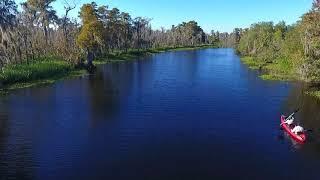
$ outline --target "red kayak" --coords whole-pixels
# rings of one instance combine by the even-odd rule
[[[285,121],[285,119],[286,117],[282,115],[281,118],[281,127],[289,134],[291,138],[300,143],[305,143],[306,141],[306,135],[303,131],[303,133],[296,134],[292,132],[292,128],[294,127],[290,127],[288,124],[284,123]]]

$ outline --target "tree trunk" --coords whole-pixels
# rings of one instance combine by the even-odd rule
[[[93,66],[94,54],[92,51],[88,50],[87,53],[87,65],[89,66]]]
[[[24,33],[24,39],[23,37],[24,41],[24,46],[25,50],[26,60],[27,64],[30,64],[28,63],[29,59],[28,50],[27,40],[28,42],[27,37]]]
[[[48,45],[48,31],[47,26],[44,25],[44,33],[46,45]]]
[[[95,66],[93,64],[94,57],[94,53],[92,51],[88,50],[87,51],[87,64],[86,68],[87,66],[87,71],[90,73],[94,73],[95,69]]]

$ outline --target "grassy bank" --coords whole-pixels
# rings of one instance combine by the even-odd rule
[[[213,45],[200,45],[198,46],[182,47],[169,47],[159,48],[151,49],[151,51],[159,52],[172,51],[177,51],[192,50],[202,49],[209,48],[217,48],[217,46]]]
[[[295,72],[294,68],[289,62],[287,59],[278,59],[271,63],[266,63],[261,61],[257,61],[255,58],[251,57],[242,57],[241,59],[243,63],[247,65],[251,69],[257,69],[262,70],[263,74],[260,77],[265,80],[279,80],[288,81],[297,80],[297,75]]]
[[[12,65],[6,66],[2,72],[0,72],[0,94],[3,94],[11,90],[18,89],[35,86],[44,85],[50,84],[64,78],[76,76],[85,74],[87,71],[77,69],[72,65],[62,60],[55,58],[51,58],[48,57],[40,59],[28,63],[22,64]],[[129,50],[126,52],[114,52],[107,55],[103,58],[99,58],[94,61],[95,65],[103,64],[111,62],[118,62],[132,60],[145,55],[169,51],[193,50],[198,49],[208,48],[212,48],[215,46],[207,45],[201,45],[203,46],[187,47],[171,47],[151,49],[141,50]]]
[[[245,64],[251,69],[260,70],[264,73],[260,76],[263,80],[273,80],[288,81],[292,81],[299,80],[298,76],[295,72],[295,68],[290,64],[288,60],[284,59],[278,59],[272,63],[264,63],[257,61],[252,57],[241,57],[241,61]],[[314,89],[314,88],[306,92],[306,94],[314,97],[318,99],[320,99],[320,90],[318,89]]]
[[[106,64],[104,63],[120,62],[137,59],[136,58],[152,54],[164,52],[173,51],[195,50],[199,49],[212,48],[216,48],[216,46],[210,45],[200,45],[202,46],[186,47],[168,47],[160,48],[144,49],[138,50],[134,49],[129,50],[126,52],[114,52],[110,53],[104,57],[100,58],[97,58],[94,62],[95,65]]]
[[[0,93],[4,93],[10,90],[24,88],[39,85],[43,85],[52,83],[58,80],[63,78],[80,74],[83,74],[83,71],[79,70],[76,70],[73,66],[68,63],[64,61],[52,58],[46,58],[48,59],[43,59],[31,62],[27,64],[22,64],[12,65],[6,66],[0,74],[0,83],[1,81]]]
[[[320,100],[320,91],[315,91],[317,90],[314,91],[310,91],[306,92],[306,94],[314,97]]]
[[[241,57],[241,61],[245,64],[251,69],[257,70],[262,68],[263,67],[263,63],[255,60],[253,57],[245,56],[246,57]]]

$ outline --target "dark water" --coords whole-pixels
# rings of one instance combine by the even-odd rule
[[[63,81],[50,86],[20,90],[0,98],[0,179],[108,179],[112,180],[121,179],[179,180],[234,179],[320,179],[320,103],[312,98],[302,95],[303,91],[300,85],[283,82],[262,81],[258,77],[258,73],[249,69],[239,61],[239,57],[230,49],[206,49],[206,50],[171,52],[159,54],[131,62],[105,65],[100,68],[96,75]],[[303,126],[314,129],[307,144],[301,146],[293,142],[279,130],[280,113],[288,113],[298,107],[302,107],[298,117]]]

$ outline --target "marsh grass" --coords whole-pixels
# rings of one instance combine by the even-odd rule
[[[57,80],[64,79],[70,77],[86,74],[86,70],[78,70],[72,65],[58,58],[54,57],[42,57],[27,63],[6,66],[0,74],[0,94],[6,93],[11,90],[24,88],[28,87],[39,86],[50,84],[56,82]],[[110,63],[114,63],[128,61],[133,60],[139,57],[152,54],[157,53],[168,51],[194,50],[196,49],[211,48],[215,46],[203,45],[202,46],[190,47],[170,47],[151,49],[142,50],[130,49],[125,53],[120,51],[111,53],[107,55],[103,58],[99,58],[94,61],[95,65]]]
[[[14,90],[32,87],[37,87],[46,86],[50,84],[52,84],[60,80],[70,79],[76,77],[82,76],[87,74],[87,71],[85,70],[80,70],[74,69],[71,71],[68,72],[70,73],[59,74],[43,79],[32,80],[28,80],[25,82],[18,82],[10,84],[5,85],[4,87],[0,88],[0,95],[4,95]]]
[[[277,80],[288,81],[297,80],[297,74],[295,73],[295,69],[293,65],[286,59],[284,58],[280,58],[271,63],[267,63],[259,61],[252,57],[242,57],[241,59],[243,63],[247,65],[251,69],[258,69],[263,70],[264,73],[260,77],[265,80]]]
[[[176,51],[193,50],[209,48],[216,48],[216,46],[210,45],[199,45],[201,46],[183,47],[166,47],[162,48],[142,49],[139,50],[135,49],[130,49],[126,52],[124,52],[116,51],[108,54],[104,57],[95,59],[94,63],[95,65],[99,65],[108,63],[121,62],[127,61],[134,60],[139,57],[140,57],[157,53],[165,52],[170,51]]]
[[[262,68],[262,67],[264,63],[261,62],[256,60],[252,57],[244,56],[246,57],[242,57],[241,60],[241,61],[245,64],[251,69],[258,69]]]
[[[16,89],[18,89],[36,86],[41,86],[50,84],[55,82],[59,80],[82,75],[86,74],[86,70],[77,69],[72,65],[64,61],[54,58],[48,58],[38,59],[34,61],[28,63],[12,65],[6,66],[2,72],[0,72],[0,95]]]
[[[320,91],[310,91],[306,92],[307,95],[312,96],[318,99],[319,101],[320,99]]]
[[[43,61],[33,62],[29,64],[20,64],[7,66],[0,74],[0,80],[4,86],[16,83],[21,83],[31,81],[44,79],[57,76],[63,76],[69,73],[73,68],[71,65],[63,61],[53,61],[49,60],[51,61]]]

